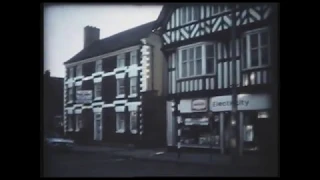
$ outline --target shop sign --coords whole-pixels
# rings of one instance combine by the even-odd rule
[[[192,111],[207,111],[207,99],[194,99],[193,101],[192,99],[191,106]]]

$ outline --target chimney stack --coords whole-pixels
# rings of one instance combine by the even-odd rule
[[[84,48],[88,47],[90,45],[95,41],[100,39],[100,29],[92,26],[86,26],[84,29]]]

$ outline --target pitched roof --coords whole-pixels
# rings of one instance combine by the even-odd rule
[[[67,64],[80,61],[89,58],[97,56],[111,52],[131,46],[138,45],[136,44],[140,43],[140,39],[144,38],[145,37],[150,33],[152,32],[153,25],[155,21],[152,21],[136,27],[129,29],[108,37],[95,42],[90,45],[82,50],[70,59],[63,64]]]

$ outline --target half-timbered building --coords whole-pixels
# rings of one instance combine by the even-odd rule
[[[155,109],[149,108],[149,104],[150,98],[154,100],[162,96],[163,92],[162,63],[161,40],[159,36],[152,33],[153,21],[119,33],[100,40],[100,31],[97,27],[86,26],[84,29],[84,47],[80,52],[64,63],[66,68],[64,95],[64,111],[65,133],[79,142],[85,143],[96,142],[122,143],[129,144],[136,144],[146,139],[145,137],[156,139],[165,143],[165,120],[163,124],[163,128],[159,128],[162,122],[157,123],[158,118],[146,119],[150,113],[156,114],[161,111],[161,108]],[[76,98],[76,93],[82,90],[88,90],[92,92],[92,102],[79,103]],[[152,119],[159,127],[154,127],[149,124]],[[143,111],[144,106],[148,106],[148,112]],[[158,134],[151,134],[147,132],[157,132]],[[165,108],[163,108],[162,114],[165,114]],[[162,132],[157,129],[162,129]]]
[[[214,3],[206,4],[165,5],[162,10],[155,25],[154,30],[161,35],[163,42],[163,51],[166,57],[167,65],[168,88],[167,103],[167,147],[172,148],[188,147],[193,148],[214,148],[224,153],[227,147],[228,136],[226,132],[231,116],[232,74],[236,72],[236,89],[238,96],[238,110],[240,145],[240,150],[253,150],[258,148],[257,139],[260,129],[260,122],[268,121],[271,109],[271,89],[273,82],[271,60],[277,58],[274,54],[275,49],[271,46],[273,39],[274,26],[272,22],[273,6],[269,4],[236,4],[236,36],[235,40],[236,48],[236,71],[232,72],[232,65],[231,6],[223,3]]]

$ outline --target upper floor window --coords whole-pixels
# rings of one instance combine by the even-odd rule
[[[117,79],[117,95],[121,95],[126,93],[125,92],[124,79]]]
[[[69,70],[69,78],[73,78],[74,76],[74,74],[73,67],[70,67]]]
[[[137,77],[131,77],[130,80],[130,94],[136,94],[137,92]]]
[[[101,82],[97,83],[95,83],[94,86],[94,97],[97,98],[101,97]]]
[[[117,67],[124,67],[125,65],[125,55],[123,54],[121,54],[117,56]]]
[[[76,103],[78,103],[78,101],[77,92],[81,90],[81,86],[75,86],[75,90],[76,98]]]
[[[82,74],[82,65],[77,65],[76,68],[76,76],[81,76]]]
[[[215,62],[216,57],[215,56],[214,49],[215,47],[213,43],[197,43],[196,45],[192,45],[188,47],[184,48],[184,47],[179,50],[179,61],[181,71],[180,72],[180,77],[183,78],[190,77],[207,74],[214,74],[215,72],[215,66],[216,60]]]
[[[267,28],[262,28],[245,33],[243,44],[244,50],[245,50],[243,54],[243,68],[245,69],[249,69],[253,68],[266,66],[269,65],[270,61],[270,44],[269,33]]]
[[[200,19],[200,7],[198,6],[185,6],[187,7],[182,7],[180,10],[180,17],[181,25],[182,25],[193,22],[194,21],[196,21]]]
[[[69,102],[73,101],[73,89],[74,88],[70,87],[68,89],[68,100]]]
[[[229,11],[230,9],[229,5],[223,4],[219,4],[211,6],[211,15],[215,15],[226,11]]]
[[[137,64],[137,51],[136,50],[131,52],[130,53],[130,65]]]
[[[95,72],[101,72],[102,70],[102,60],[97,60],[95,63]]]

